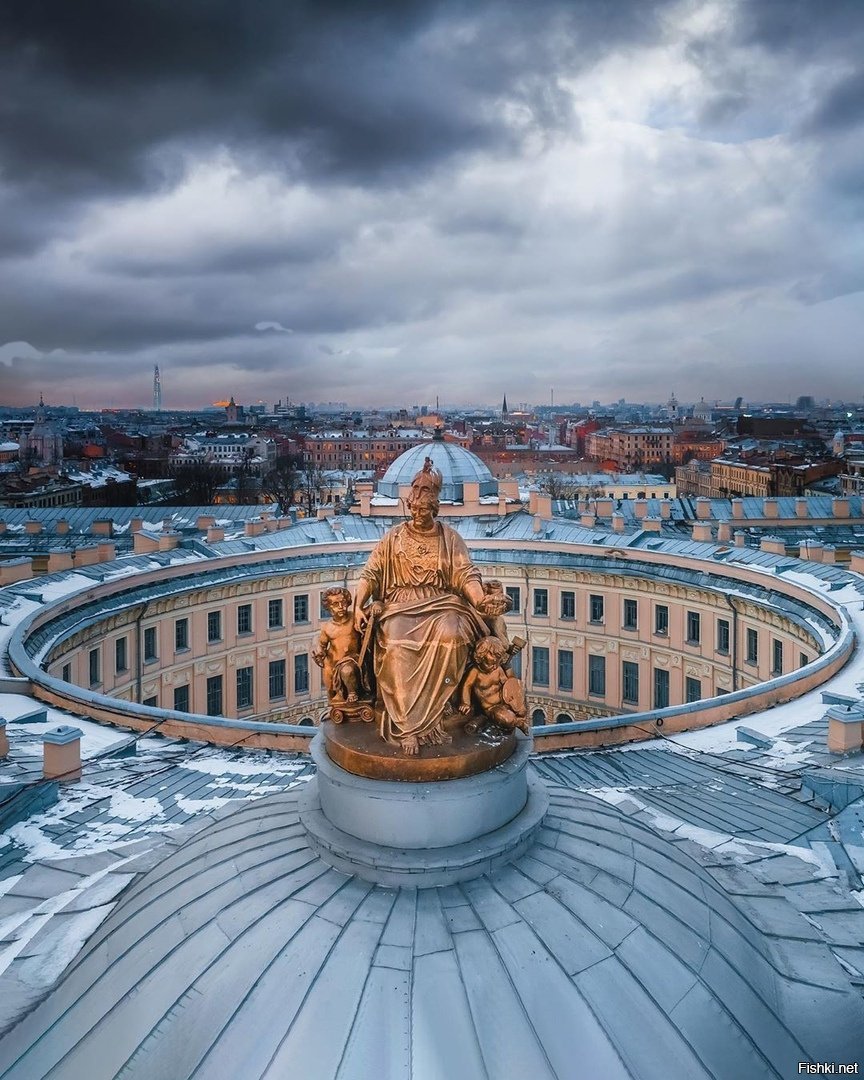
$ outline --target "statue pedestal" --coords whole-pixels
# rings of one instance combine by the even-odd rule
[[[332,762],[328,756],[321,733],[314,738],[311,750],[318,771],[302,797],[300,816],[314,850],[338,869],[380,884],[423,888],[451,884],[485,874],[519,856],[529,846],[546,813],[548,799],[544,785],[526,774],[532,740],[518,735],[515,750],[505,763],[474,776],[433,782],[377,780],[351,774]]]
[[[485,772],[506,762],[516,750],[515,734],[492,725],[475,734],[465,734],[466,717],[456,712],[444,725],[452,741],[444,745],[422,747],[416,756],[408,756],[398,747],[383,741],[378,732],[378,724],[323,722],[322,728],[327,754],[330,760],[347,772],[372,779],[426,782],[458,779]]]

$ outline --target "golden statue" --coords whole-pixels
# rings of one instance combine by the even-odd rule
[[[373,635],[373,659],[380,736],[389,743],[397,745],[405,755],[417,755],[422,746],[439,746],[452,740],[443,721],[455,711],[455,702],[476,642],[490,634],[490,624],[501,618],[510,602],[500,589],[487,591],[460,535],[437,519],[442,478],[427,457],[423,469],[413,479],[407,505],[411,520],[392,527],[373,549],[356,590],[353,627],[366,641]]]

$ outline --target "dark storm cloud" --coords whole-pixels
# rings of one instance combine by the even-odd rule
[[[234,0],[123,0],[71,4],[64,0],[12,0],[4,9],[0,61],[3,121],[2,153],[7,177],[62,189],[159,184],[177,163],[170,153],[154,159],[156,148],[188,149],[191,140],[222,143],[279,160],[288,172],[371,178],[395,170],[425,167],[460,150],[506,145],[515,135],[493,107],[503,95],[520,103],[536,126],[554,126],[569,106],[554,84],[562,62],[584,61],[599,44],[651,33],[660,2],[616,3],[611,13],[601,0],[559,5],[541,0],[533,5],[414,2],[239,3]]]
[[[385,387],[393,399],[482,396],[491,378],[547,400],[549,380],[585,401],[620,383],[643,395],[685,366],[693,382],[717,364],[717,394],[724,370],[760,379],[754,357],[780,347],[807,377],[808,331],[828,325],[819,308],[833,303],[838,326],[819,362],[851,365],[838,339],[856,340],[859,230],[864,208],[858,177],[864,7],[855,3],[784,0],[413,0],[292,3],[278,0],[6,0],[0,20],[0,400],[31,400],[46,386],[67,400],[89,383],[94,402],[120,371],[131,401],[147,402],[153,362],[160,363],[172,402],[193,404],[210,397],[372,400]],[[799,315],[794,339],[775,330]],[[290,327],[290,334],[252,329],[257,325]]]

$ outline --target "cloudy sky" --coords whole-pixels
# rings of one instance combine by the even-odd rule
[[[162,369],[165,406],[197,407],[219,399],[391,402],[535,401],[648,400],[715,398],[785,399],[803,394],[860,401],[864,390],[864,1],[854,0],[474,0],[463,2],[338,0],[5,0],[0,18],[0,404],[75,401],[82,407],[150,404],[154,363]]]

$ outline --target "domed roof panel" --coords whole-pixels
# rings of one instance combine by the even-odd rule
[[[479,457],[458,445],[436,439],[415,446],[401,454],[388,468],[378,486],[378,493],[393,498],[398,498],[400,486],[409,486],[413,478],[423,467],[426,457],[432,458],[433,466],[443,475],[441,501],[459,502],[463,501],[465,481],[480,483],[480,496],[497,494],[498,484],[488,468]]]
[[[210,823],[132,884],[54,992],[0,1040],[0,1064],[5,1080],[81,1076],[267,1080],[296,1075],[308,1080],[529,1075],[536,1080],[583,1076],[735,1080],[742,1076],[794,1076],[799,1060],[854,1060],[864,1015],[861,999],[816,932],[782,899],[739,873],[738,896],[675,844],[612,806],[565,788],[555,788],[545,827],[529,853],[498,872],[448,888],[392,889],[345,876],[314,855],[299,820],[297,791],[265,798]]]

